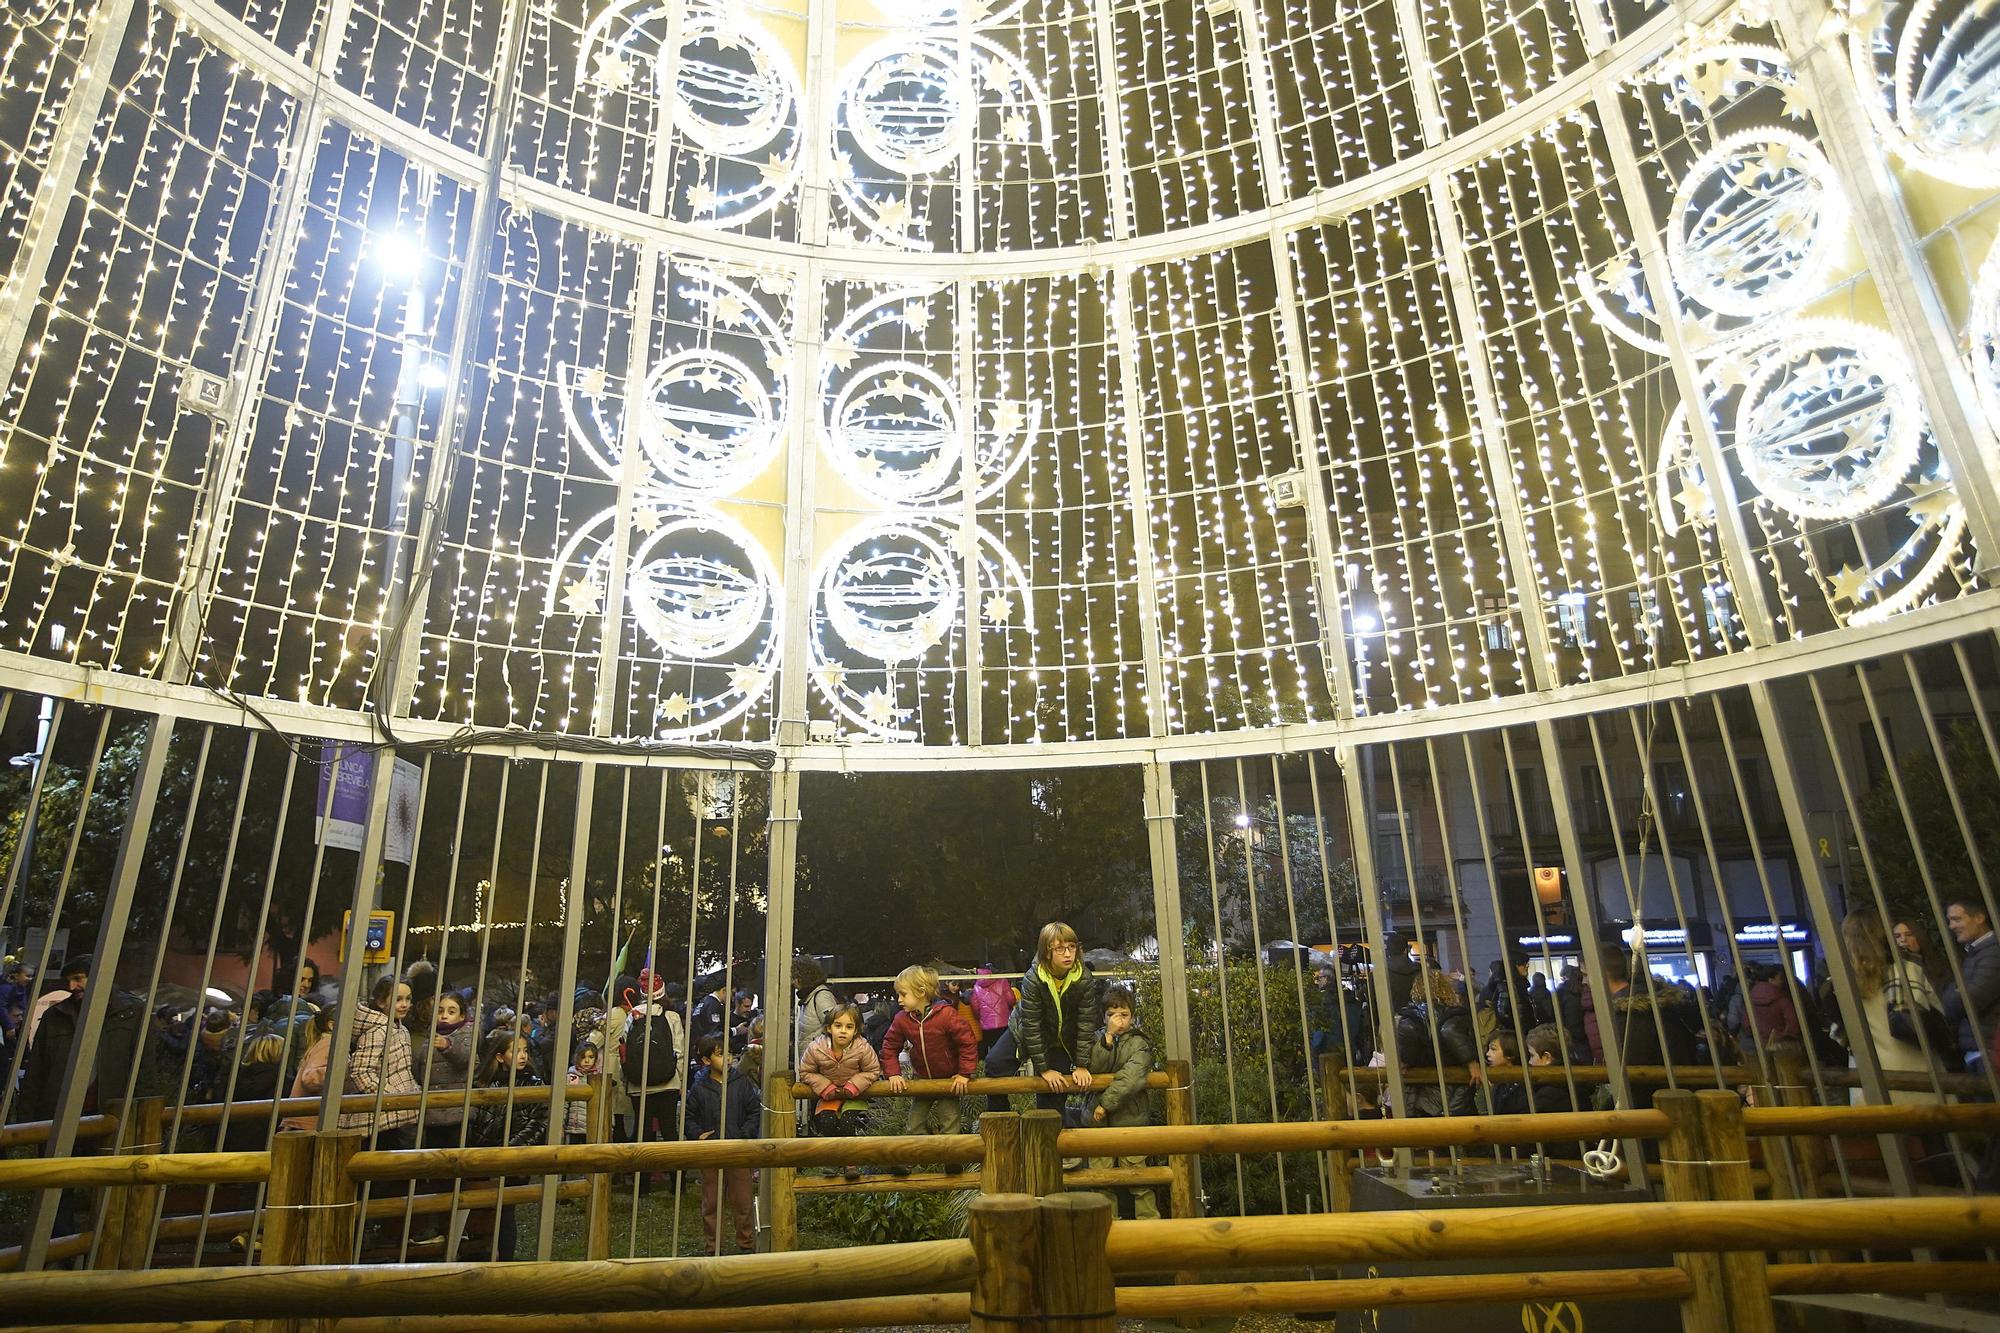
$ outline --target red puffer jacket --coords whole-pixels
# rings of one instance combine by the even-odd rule
[[[919,1078],[948,1078],[958,1075],[973,1076],[977,1067],[978,1037],[954,1007],[942,1001],[935,1001],[922,1017],[899,1009],[883,1040],[881,1054],[885,1075],[892,1076],[900,1072],[899,1057],[906,1044],[910,1048],[914,1075]]]

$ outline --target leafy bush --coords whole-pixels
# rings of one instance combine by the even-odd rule
[[[802,1230],[841,1236],[855,1244],[877,1244],[960,1237],[966,1234],[970,1203],[977,1195],[975,1190],[946,1193],[811,1193],[799,1197],[799,1224]]]

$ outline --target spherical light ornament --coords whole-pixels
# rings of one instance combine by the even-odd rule
[[[738,359],[711,348],[690,348],[666,357],[649,373],[640,418],[640,443],[650,461],[666,481],[700,493],[733,490],[757,476],[775,457],[783,440],[777,408],[761,379]]]
[[[1817,293],[1843,240],[1848,207],[1826,159],[1806,137],[1777,126],[1739,131],[1723,138],[1688,171],[1676,193],[1667,254],[1677,283],[1688,297],[1713,311],[1747,318],[1774,315]]]
[[[824,560],[817,586],[824,614],[832,630],[854,651],[886,665],[915,661],[940,642],[956,622],[961,608],[961,582],[957,556],[929,530],[892,518],[862,525]]]
[[[890,504],[916,504],[938,499],[958,472],[961,460],[957,408],[953,390],[939,374],[911,361],[893,360],[874,363],[849,379],[831,406],[827,437],[832,457],[843,476],[872,497]]]
[[[847,126],[864,153],[878,165],[908,177],[931,175],[954,161],[964,146],[965,119],[976,105],[954,45],[936,40],[899,38],[876,44],[853,63],[842,80]]]
[[[685,660],[710,661],[728,654],[750,640],[760,627],[775,625],[776,574],[762,548],[745,529],[716,513],[706,511],[679,513],[647,535],[633,553],[626,592],[635,622],[668,655]],[[767,651],[776,645],[773,633],[765,645]]]
[[[1866,100],[1877,129],[1910,164],[1939,179],[1974,188],[2000,185],[2000,15],[1979,0],[1920,0],[1912,5],[1888,0],[1868,11],[1869,20],[1850,33],[1849,50],[1858,83],[1875,94]]]
[[[673,82],[669,110],[675,128],[703,149],[721,156],[745,156],[772,143],[786,128],[798,107],[799,97],[788,59],[758,24],[735,22],[714,11],[690,11],[683,20],[679,50],[661,64],[669,69]]]
[[[1814,319],[1787,326],[1755,364],[1737,410],[1734,447],[1745,475],[1769,501],[1796,515],[1816,519],[1853,519],[1889,498],[1915,464],[1925,424],[1912,368],[1894,342],[1881,332],[1843,321]]]

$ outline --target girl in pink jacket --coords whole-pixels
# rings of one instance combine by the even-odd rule
[[[861,1015],[854,1005],[841,1005],[828,1017],[826,1032],[811,1043],[800,1057],[799,1076],[817,1098],[809,1121],[814,1134],[827,1137],[845,1137],[857,1132],[857,1098],[882,1076],[882,1066],[876,1051],[861,1035]],[[849,1180],[858,1179],[859,1169],[850,1165],[841,1172]]]
[[[979,1030],[979,1055],[982,1060],[1006,1029],[1017,999],[1011,983],[1007,978],[993,975],[990,967],[983,966],[979,968],[980,977],[971,991],[970,1002]]]

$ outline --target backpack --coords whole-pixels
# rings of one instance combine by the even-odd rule
[[[662,1006],[650,1003],[633,1008],[620,1044],[619,1054],[627,1085],[636,1088],[652,1088],[671,1082],[679,1074],[678,1055],[670,1015]]]

